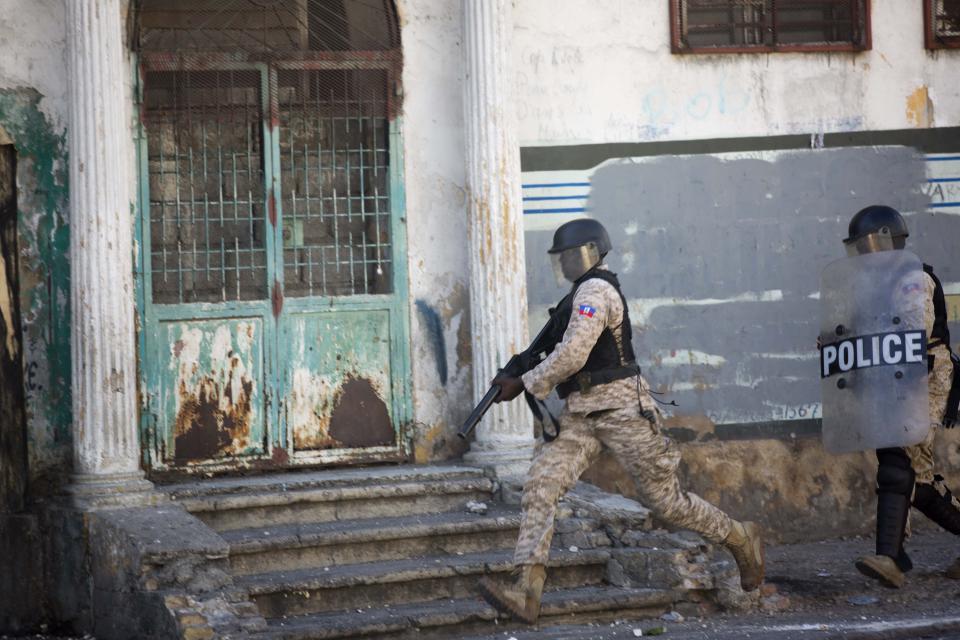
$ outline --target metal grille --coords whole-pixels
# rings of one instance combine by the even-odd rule
[[[741,52],[755,50],[846,50],[867,48],[869,42],[867,30],[867,8],[865,0],[672,0],[673,26],[673,47],[675,52]]]
[[[291,69],[279,71],[280,163],[282,186],[284,283],[286,296],[333,295],[389,293],[391,289],[391,263],[387,97],[388,74],[382,70],[317,70]]]
[[[156,71],[145,74],[144,107],[147,126],[150,202],[150,250],[153,302],[172,303],[262,299],[267,295],[267,259],[265,241],[261,79],[257,71]]]
[[[953,48],[960,47],[960,0],[925,0],[926,39],[928,48]]]
[[[139,14],[137,35],[141,49],[159,51],[244,53],[256,56],[283,56],[293,52],[313,51],[390,50],[399,47],[399,32],[391,0],[139,0],[134,7]]]
[[[148,139],[153,300],[164,303],[247,300],[286,297],[391,293],[392,289],[392,256],[389,180],[389,123],[396,106],[392,102],[392,83],[399,68],[399,31],[392,0],[138,0],[134,5],[135,40],[145,69],[143,118]],[[274,229],[280,227],[283,245],[274,246]]]

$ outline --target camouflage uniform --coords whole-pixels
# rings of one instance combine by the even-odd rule
[[[934,358],[933,367],[928,378],[929,405],[931,428],[922,443],[904,448],[916,475],[916,484],[931,484],[941,495],[945,494],[946,488],[941,479],[934,479],[933,441],[943,422],[947,407],[947,399],[952,383],[953,367],[947,345],[938,345],[927,352]],[[925,302],[923,312],[925,327],[928,335],[932,333],[935,317],[933,298],[935,287],[934,280],[924,272]],[[955,496],[953,500],[955,507],[960,508]]]
[[[586,392],[573,392],[567,397],[565,409],[559,418],[561,429],[557,439],[544,445],[532,464],[524,488],[522,500],[523,516],[514,561],[516,565],[545,564],[552,536],[557,502],[597,457],[604,445],[611,450],[623,466],[631,472],[645,503],[661,520],[674,526],[693,530],[713,542],[722,542],[730,532],[732,521],[725,513],[701,498],[682,489],[677,476],[680,454],[669,438],[661,433],[660,415],[641,375],[597,386]],[[616,289],[606,281],[594,278],[581,283],[573,300],[573,313],[561,342],[541,364],[523,376],[524,388],[542,401],[555,386],[581,370],[604,328],[610,328],[619,344],[622,340],[621,326],[624,313],[622,301]],[[656,415],[653,423],[640,415],[642,409],[653,409]]]

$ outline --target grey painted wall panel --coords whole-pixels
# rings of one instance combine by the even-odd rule
[[[819,417],[820,392],[814,343],[817,332],[819,272],[826,263],[844,256],[842,242],[850,215],[866,205],[883,202],[908,213],[912,233],[909,245],[948,283],[960,280],[960,261],[956,249],[960,235],[960,215],[928,209],[927,167],[922,154],[909,147],[852,147],[835,149],[774,151],[746,154],[667,156],[616,160],[599,167],[591,177],[589,212],[608,227],[616,249],[608,261],[621,278],[633,315],[638,356],[649,380],[679,402],[678,414],[708,415],[716,422],[744,422]],[[533,325],[564,292],[554,281],[545,253],[552,234],[546,231],[527,232],[527,263]]]

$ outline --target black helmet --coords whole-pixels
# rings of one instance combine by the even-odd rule
[[[612,248],[609,236],[603,225],[597,220],[586,218],[582,218],[565,223],[556,230],[553,237],[553,243],[548,252],[552,254],[561,252],[565,250],[593,243],[601,257],[605,256]]]
[[[848,229],[848,237],[844,239],[844,243],[850,244],[871,234],[880,233],[888,233],[895,243],[900,244],[909,236],[907,224],[902,215],[894,208],[883,205],[872,205],[858,211],[851,219]]]

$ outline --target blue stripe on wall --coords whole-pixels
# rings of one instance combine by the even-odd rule
[[[527,184],[523,184],[521,188],[540,188],[563,187],[590,187],[590,182],[573,182],[571,183],[547,183]]]
[[[579,208],[562,208],[540,209],[528,209],[524,210],[524,214],[534,214],[557,213],[579,213],[586,212],[585,208],[581,207]]]

